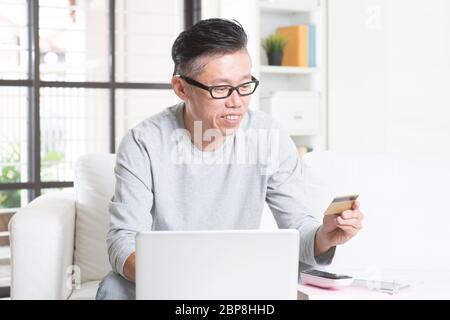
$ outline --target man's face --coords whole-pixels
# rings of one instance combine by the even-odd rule
[[[184,81],[185,93],[185,97],[187,118],[192,121],[202,121],[203,130],[216,129],[223,135],[233,134],[238,129],[242,119],[247,111],[250,100],[250,96],[240,96],[236,90],[229,97],[222,99],[213,99],[208,91],[202,89],[188,84]],[[211,56],[201,57],[199,62],[204,66],[200,74],[193,78],[197,81],[207,86],[226,85],[236,86],[243,83],[251,81],[251,60],[246,50],[242,50],[234,53],[220,56]]]

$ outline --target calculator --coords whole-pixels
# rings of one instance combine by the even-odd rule
[[[311,285],[323,288],[337,288],[352,285],[354,278],[350,276],[341,274],[337,274],[323,271],[314,269],[308,269],[310,270],[305,270],[300,273],[302,283]]]

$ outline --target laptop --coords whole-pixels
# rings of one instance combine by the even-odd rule
[[[297,299],[299,248],[299,234],[297,230],[286,229],[273,231],[259,230],[205,231],[154,231],[147,233],[138,233],[136,237],[136,299],[179,300],[293,300]]]

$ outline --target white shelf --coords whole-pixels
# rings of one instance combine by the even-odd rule
[[[327,108],[326,103],[327,99],[326,92],[326,62],[324,58],[326,35],[326,0],[256,0],[257,7],[255,20],[259,29],[258,37],[261,41],[269,35],[275,33],[278,27],[283,26],[301,24],[314,24],[316,28],[316,67],[273,66],[268,65],[265,53],[260,45],[254,55],[259,57],[256,75],[261,78],[261,85],[258,100],[260,109],[280,118],[297,146],[306,146],[318,151],[326,148],[327,127],[326,120]],[[267,102],[267,97],[271,97],[278,92],[285,92],[289,94],[320,95],[318,103],[309,109],[303,120],[296,116],[305,111],[305,104],[292,103],[288,101],[296,98],[289,99],[284,97],[278,99],[285,99],[279,103],[288,106],[282,110],[266,106],[272,103]],[[312,113],[316,110],[318,114]]]
[[[10,251],[10,247],[8,246],[0,246],[0,260],[10,259],[10,255],[11,255]]]
[[[260,73],[263,74],[304,74],[309,75],[314,74],[318,72],[318,68],[293,67],[287,66],[279,66],[261,65],[260,68]]]
[[[275,13],[284,13],[288,14],[299,13],[309,13],[319,10],[319,0],[297,1],[293,0],[289,1],[275,0],[273,1],[264,1],[259,2],[259,7],[262,12]]]

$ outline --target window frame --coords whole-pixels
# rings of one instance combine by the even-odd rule
[[[116,110],[116,89],[130,89],[153,90],[157,89],[172,90],[171,83],[136,82],[117,82],[115,77],[116,67],[115,33],[116,29],[116,0],[105,0],[109,2],[108,33],[108,56],[109,60],[108,67],[108,81],[104,82],[41,81],[40,78],[39,19],[39,0],[27,0],[28,42],[28,78],[20,80],[0,80],[0,87],[23,87],[28,89],[28,112],[27,119],[30,124],[27,134],[28,150],[27,168],[30,182],[7,183],[0,183],[0,191],[15,190],[28,190],[28,203],[40,195],[41,190],[51,188],[72,188],[74,185],[73,181],[41,181],[41,167],[40,102],[40,88],[72,88],[107,89],[109,93],[109,153],[115,153],[116,134],[115,130]],[[187,29],[201,19],[201,0],[184,0],[184,28]]]

